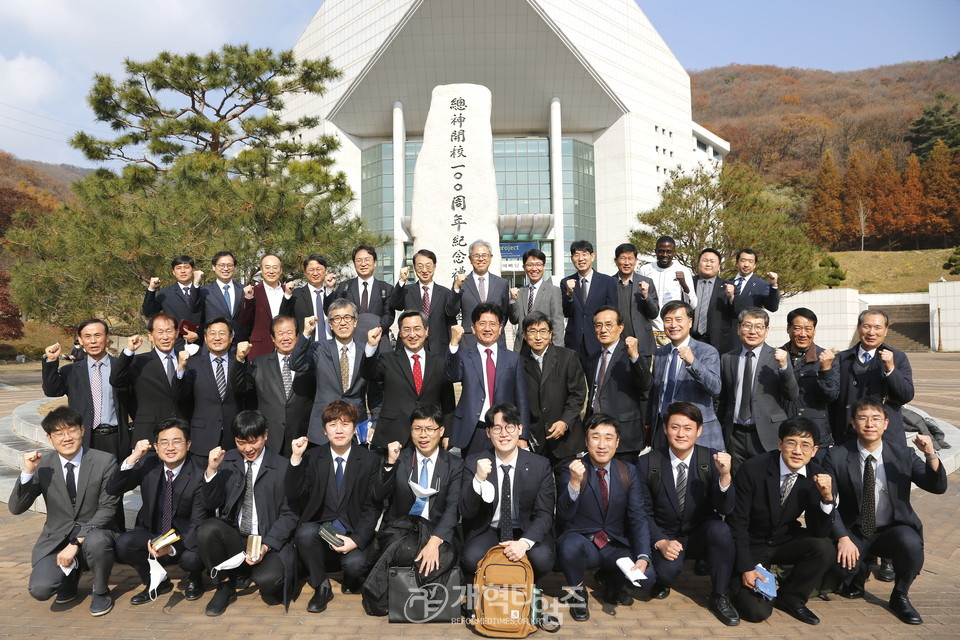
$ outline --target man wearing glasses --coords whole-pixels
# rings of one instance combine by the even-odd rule
[[[451,317],[461,313],[461,325],[466,333],[464,344],[472,347],[476,342],[473,332],[471,319],[474,307],[482,303],[493,304],[499,308],[503,319],[508,317],[510,304],[509,283],[503,278],[488,271],[493,257],[490,243],[484,240],[475,240],[468,246],[469,258],[474,270],[469,274],[462,274],[455,277],[452,288],[452,296],[447,304],[446,312]],[[499,345],[506,348],[505,336],[501,334],[498,340]]]
[[[509,319],[512,324],[519,325],[527,315],[533,312],[541,312],[549,318],[553,331],[550,340],[554,344],[561,346],[564,326],[562,301],[559,289],[544,279],[546,260],[545,254],[538,249],[530,249],[523,254],[522,261],[524,271],[528,278],[528,285],[518,289],[511,289],[511,300],[509,310]],[[513,349],[519,352],[524,344],[524,337],[521,332],[517,332]]]
[[[230,251],[222,251],[215,254],[212,263],[216,280],[200,289],[204,325],[214,318],[223,317],[229,319],[235,328],[238,341],[248,340],[250,331],[249,326],[253,321],[253,299],[246,299],[243,286],[233,279],[236,268],[236,258]]]
[[[589,361],[601,349],[592,326],[596,313],[603,307],[609,306],[618,308],[619,301],[616,283],[614,277],[596,272],[593,268],[595,258],[594,247],[588,240],[578,240],[571,243],[570,247],[571,261],[576,270],[574,274],[567,276],[562,280],[560,286],[564,316],[568,319],[564,336],[564,346],[577,352],[585,369],[588,370]]]
[[[407,285],[411,269],[410,265],[404,266],[400,269],[390,302],[392,309],[402,311],[406,310],[421,311],[427,318],[428,337],[426,347],[430,353],[444,354],[450,339],[450,326],[456,323],[456,315],[449,316],[447,312],[447,304],[453,295],[450,289],[438,284],[434,280],[437,259],[435,253],[427,249],[420,249],[413,255],[413,268],[417,282]]]
[[[322,320],[313,325],[314,334],[312,338],[318,341],[332,338],[327,321],[327,308],[333,295],[336,282],[336,275],[328,272],[328,260],[320,254],[310,254],[303,262],[303,268],[306,284],[291,291],[292,283],[288,283],[285,288],[290,294],[290,298],[284,301],[280,314],[294,317],[297,323],[298,331],[302,332],[307,318],[314,317]]]
[[[296,344],[290,357],[290,366],[293,371],[305,372],[313,371],[316,382],[316,391],[307,433],[308,442],[315,445],[324,445],[328,442],[321,416],[326,406],[336,400],[343,400],[356,407],[360,423],[368,418],[368,406],[372,420],[378,419],[382,398],[382,390],[379,383],[366,381],[359,373],[365,343],[355,337],[359,311],[353,303],[345,299],[338,299],[330,304],[328,310],[329,325],[334,337],[329,340],[315,340],[318,319],[315,315],[305,318],[303,332]]]
[[[389,303],[393,293],[393,286],[374,276],[378,258],[375,247],[367,245],[360,245],[353,250],[353,263],[357,276],[342,282],[331,296],[331,300],[344,298],[354,303],[359,311],[358,329],[363,333],[376,326],[380,326],[387,333],[394,322],[394,312]]]

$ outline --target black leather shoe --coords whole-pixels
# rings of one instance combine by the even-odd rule
[[[78,585],[81,572],[79,568],[75,568],[65,579],[59,588],[55,600],[56,604],[65,604],[71,602],[79,596]]]
[[[323,585],[316,589],[315,593],[308,603],[307,611],[311,613],[321,613],[326,610],[328,602],[329,602],[334,598],[331,587]]]
[[[670,594],[671,590],[670,587],[657,583],[655,583],[651,590],[651,598],[661,600],[667,598]]]
[[[728,626],[736,626],[740,624],[740,618],[735,608],[729,598],[728,594],[711,594],[709,601],[709,610],[722,622]]]
[[[876,579],[883,582],[893,582],[896,576],[893,567],[892,562],[887,560],[881,559],[880,565],[876,571]]]
[[[567,600],[569,614],[574,621],[581,622],[588,620],[590,616],[589,612],[587,591],[583,586],[579,587],[567,587],[566,589],[570,595]]]
[[[865,594],[863,585],[852,582],[849,584],[841,584],[837,590],[837,593],[841,596],[848,599],[857,599],[864,598]]]
[[[351,595],[360,594],[362,591],[362,582],[358,580],[349,580],[345,579],[341,584],[341,594]]]
[[[136,606],[145,604],[151,601],[149,586],[140,592],[131,597],[130,604]],[[156,592],[156,598],[173,590],[173,585],[170,580],[165,578],[158,586]]]
[[[775,606],[786,613],[787,613],[803,623],[811,625],[816,625],[820,623],[820,619],[811,611],[806,606],[802,605],[795,607],[783,605],[777,605],[775,600]]]
[[[198,575],[189,575],[184,590],[184,598],[189,601],[194,601],[202,597],[204,589],[202,577]]]
[[[890,608],[899,619],[906,624],[919,625],[923,623],[922,618],[910,602],[906,594],[896,590],[892,592],[889,603]]]
[[[634,600],[629,584],[623,584],[620,588],[617,596],[618,604],[625,606],[630,606],[633,604]]]
[[[227,581],[220,584],[211,600],[205,608],[205,615],[212,617],[216,617],[222,615],[230,604],[237,599],[235,582]]]
[[[696,559],[694,566],[694,571],[695,575],[702,576],[709,575],[709,565],[706,559]]]
[[[97,617],[108,614],[114,606],[114,601],[110,592],[108,590],[106,593],[102,594],[93,593],[90,606],[90,612],[92,616]]]

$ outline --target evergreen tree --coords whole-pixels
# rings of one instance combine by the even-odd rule
[[[923,108],[920,116],[910,124],[910,133],[906,138],[912,149],[921,159],[926,160],[932,153],[937,141],[941,140],[952,150],[960,149],[960,115],[957,110],[960,106],[957,102],[950,103],[950,98],[942,91],[937,94],[937,103]]]

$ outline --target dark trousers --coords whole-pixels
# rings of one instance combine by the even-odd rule
[[[785,543],[768,548],[760,556],[758,563],[769,569],[771,564],[789,564],[793,565],[790,575],[778,585],[776,600],[788,607],[805,606],[811,592],[820,585],[824,573],[836,560],[836,547],[830,539],[804,535]],[[768,618],[772,612],[773,602],[765,600],[750,589],[741,584],[734,598],[734,603],[742,618],[751,622],[759,622]],[[753,548],[754,558],[758,555]]]
[[[683,546],[683,550],[675,560],[671,561],[663,557],[658,551],[654,550],[652,556],[652,563],[657,576],[657,582],[665,586],[671,586],[681,573],[684,560],[688,554],[692,557],[707,559],[710,570],[712,593],[718,595],[727,593],[731,582],[735,553],[734,540],[728,525],[720,519],[711,519],[704,522],[690,532],[686,538],[677,538]]]
[[[608,579],[620,584],[625,584],[625,578],[616,563],[621,557],[628,557],[635,561],[630,549],[612,539],[600,550],[593,541],[592,536],[572,532],[568,532],[561,535],[557,543],[559,562],[564,574],[566,586],[578,586],[583,583],[585,573],[590,569],[601,568]],[[656,580],[656,573],[654,567],[648,567],[645,573],[648,578],[639,585],[643,589],[650,589]]]
[[[307,567],[309,572],[308,583],[316,590],[328,580],[328,568],[335,568],[338,560],[344,574],[344,582],[356,584],[364,579],[369,568],[369,549],[356,548],[345,555],[333,550],[328,543],[319,536],[320,523],[310,522],[301,524],[296,533],[296,540],[298,555]]]
[[[732,469],[734,473],[738,470],[740,465],[746,460],[765,452],[765,451],[755,427],[748,427],[741,425],[734,425],[731,436],[731,442],[727,443],[727,449],[731,456],[732,460]]]
[[[119,535],[116,541],[116,557],[119,562],[134,567],[143,585],[149,585],[150,574],[148,561],[147,542],[157,535],[145,529],[139,528]],[[181,539],[173,545],[176,552],[175,556],[165,555],[157,559],[163,566],[177,563],[186,573],[199,575],[203,570],[203,564],[197,551],[185,548]]]
[[[104,594],[109,592],[109,580],[114,562],[114,547],[117,534],[113,531],[104,529],[94,529],[85,536],[84,541],[77,553],[76,557],[80,568],[74,568],[74,572],[84,569],[91,571],[93,577],[92,584],[94,593]],[[57,564],[57,554],[68,544],[65,539],[56,551],[41,558],[33,565],[28,584],[28,591],[33,598],[42,601],[47,600],[54,595],[68,578]]]
[[[461,564],[465,577],[465,581],[475,573],[477,566],[489,549],[499,545],[498,532],[492,529],[488,529],[464,542]],[[540,579],[552,570],[555,558],[554,546],[552,540],[547,540],[534,545],[526,554],[530,561],[536,579]],[[514,539],[518,540],[523,537],[520,529],[514,529]]]
[[[197,544],[201,561],[208,572],[216,566],[246,549],[247,537],[243,535],[233,526],[219,519],[213,518],[204,521],[197,529]],[[229,581],[240,575],[249,575],[257,585],[262,596],[282,600],[285,571],[283,563],[278,553],[268,551],[257,564],[251,565],[244,563],[237,568],[223,573],[220,577],[226,577]]]
[[[869,568],[863,559],[868,556],[877,556],[892,560],[895,574],[894,589],[906,594],[922,568],[924,560],[924,547],[922,538],[916,530],[907,525],[898,524],[886,526],[879,529],[867,539],[850,532],[849,536],[860,552],[859,560],[852,570],[843,569],[839,564],[835,567],[844,575],[844,582],[848,584],[852,582],[862,587],[868,577]]]

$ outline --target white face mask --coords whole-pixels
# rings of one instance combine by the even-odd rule
[[[244,551],[241,552],[232,557],[228,558],[218,565],[211,569],[210,574],[211,578],[215,579],[217,575],[220,571],[233,569],[238,567],[245,561],[246,555]]]
[[[148,593],[151,601],[156,600],[157,596],[156,590],[165,578],[167,577],[167,573],[163,566],[154,557],[148,557],[148,561],[150,576],[149,590]]]
[[[408,484],[416,498],[427,498],[437,493],[439,490],[432,488],[427,488],[421,487],[418,483],[408,480]]]

